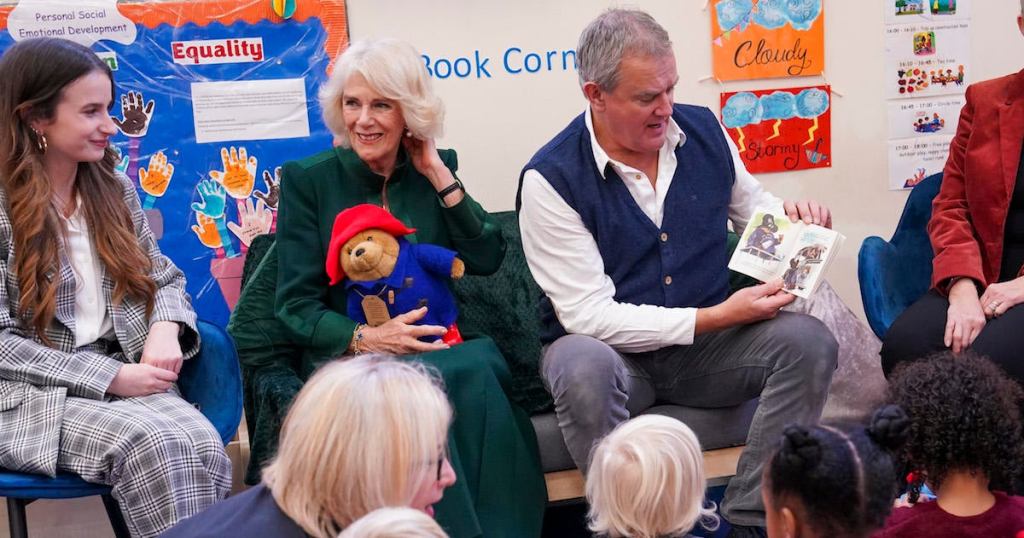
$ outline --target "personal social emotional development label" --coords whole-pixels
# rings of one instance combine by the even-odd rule
[[[21,0],[8,17],[8,31],[16,41],[39,37],[56,37],[70,40],[89,46],[100,40],[109,40],[128,45],[134,42],[137,32],[135,24],[119,12],[115,0]]]

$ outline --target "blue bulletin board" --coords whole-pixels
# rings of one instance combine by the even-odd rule
[[[198,316],[224,326],[238,295],[247,246],[256,235],[274,230],[276,219],[277,189],[281,164],[331,147],[332,136],[323,123],[316,96],[334,58],[348,43],[343,1],[302,2],[290,20],[280,18],[266,1],[192,1],[115,5],[112,0],[92,0],[91,4],[105,4],[111,24],[88,22],[99,37],[122,16],[135,25],[135,39],[126,43],[104,38],[89,44],[113,68],[117,95],[110,113],[120,131],[112,140],[122,157],[120,167],[134,182],[161,249],[184,271]],[[62,6],[77,6],[52,17],[56,22],[32,29],[15,28],[18,6],[0,9],[0,52],[19,39],[44,34],[72,33],[82,43],[80,23],[77,30],[67,21],[83,15],[81,3],[33,1],[31,8],[61,12]]]

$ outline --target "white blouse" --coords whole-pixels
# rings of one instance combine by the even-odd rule
[[[75,299],[75,321],[74,326],[75,346],[79,347],[93,342],[113,330],[112,320],[107,310],[107,304],[102,289],[102,281],[103,269],[90,236],[87,221],[81,207],[81,199],[76,196],[76,210],[70,217],[62,217],[65,223],[68,254],[76,280]]]

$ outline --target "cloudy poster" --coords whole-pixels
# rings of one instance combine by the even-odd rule
[[[721,95],[722,121],[748,170],[753,173],[778,172],[827,167],[831,166],[830,86],[815,86],[811,87],[725,93]]]
[[[713,75],[721,81],[820,75],[824,69],[824,16],[822,0],[713,0],[711,12],[711,30]]]

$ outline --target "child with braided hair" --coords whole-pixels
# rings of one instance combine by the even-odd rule
[[[805,538],[809,537],[864,538],[882,525],[890,511],[899,486],[893,452],[904,442],[910,421],[899,407],[889,405],[878,410],[867,427],[845,428],[791,425],[784,430],[780,445],[766,466],[762,492],[766,509],[768,538]]]
[[[1024,455],[1020,406],[1024,393],[1016,382],[1008,378],[995,363],[970,351],[957,354],[946,352],[899,366],[890,379],[889,400],[905,409],[911,420],[908,441],[899,455],[911,473],[909,506],[896,508],[876,538],[917,537],[1015,537],[1024,535],[1024,498],[1006,495],[1001,490],[1010,489],[1020,473]],[[935,502],[918,501],[918,492],[924,482],[938,495]]]

